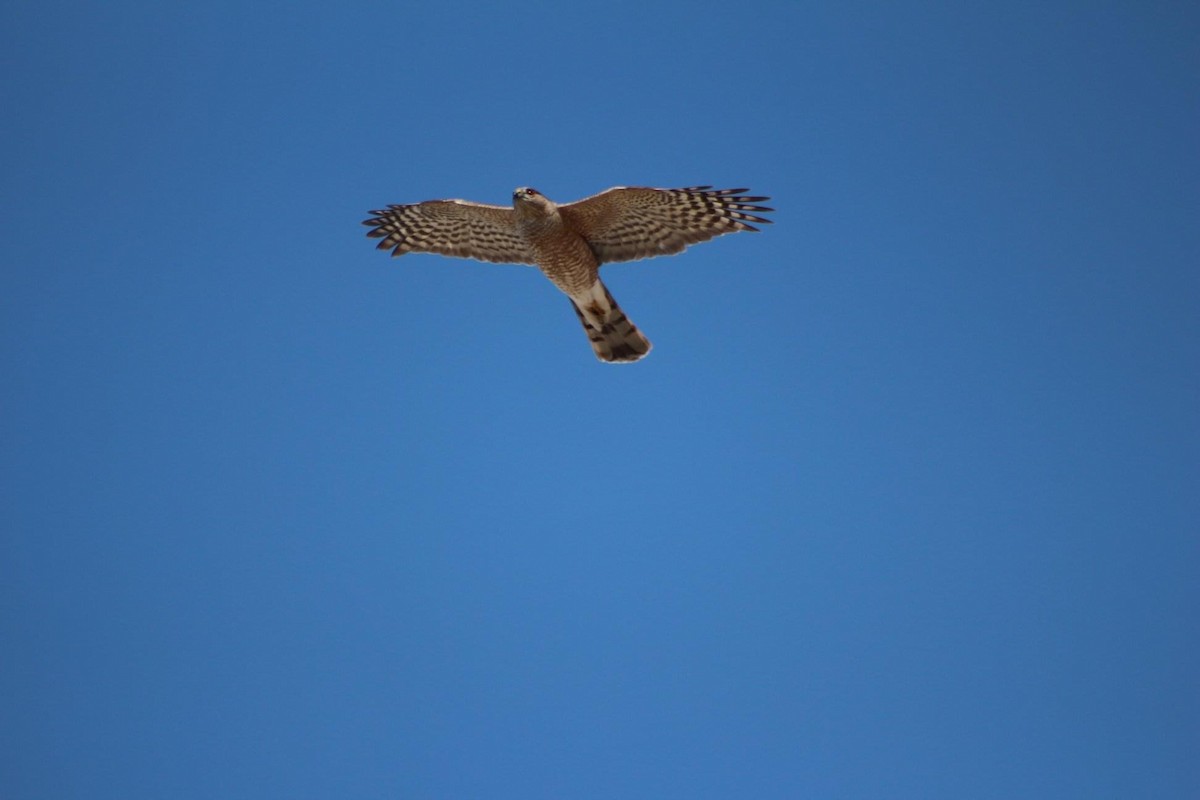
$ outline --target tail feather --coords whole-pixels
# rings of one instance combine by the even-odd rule
[[[572,305],[582,324],[598,359],[607,362],[634,362],[645,356],[651,350],[651,343],[621,310],[602,282],[597,280],[586,294],[571,297]]]

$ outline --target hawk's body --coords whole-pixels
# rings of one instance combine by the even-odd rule
[[[622,312],[598,276],[600,264],[681,252],[687,245],[739,230],[757,231],[749,222],[768,223],[772,221],[754,214],[773,210],[756,204],[769,198],[741,196],[745,189],[715,190],[705,186],[671,190],[617,187],[577,202],[559,206],[530,187],[514,191],[512,208],[452,200],[429,201],[410,205],[391,205],[363,223],[373,228],[367,235],[383,239],[378,246],[398,256],[408,252],[429,252],[496,262],[536,264],[556,286],[570,298],[599,359],[610,362],[636,361],[650,351],[650,343]]]

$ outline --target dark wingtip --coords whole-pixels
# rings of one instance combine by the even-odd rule
[[[772,224],[773,220],[763,217],[747,214],[742,214],[734,218],[739,220],[765,224]]]

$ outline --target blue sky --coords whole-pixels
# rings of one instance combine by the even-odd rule
[[[0,796],[7,798],[797,798],[1184,798],[1200,796],[1200,543],[1200,13],[1186,4],[682,3],[547,4],[61,3],[8,2],[0,13],[4,210],[0,243],[0,682]],[[598,364],[567,301],[532,268],[376,252],[359,222],[372,207],[448,196],[502,204],[520,184],[567,202],[617,184],[749,186],[778,209],[773,227],[700,245],[681,256],[606,267],[608,287],[656,346],[642,363]]]

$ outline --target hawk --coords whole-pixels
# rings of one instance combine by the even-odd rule
[[[605,362],[633,362],[648,354],[652,344],[623,313],[597,273],[601,264],[679,253],[692,244],[734,231],[758,231],[751,223],[772,223],[758,214],[774,210],[758,204],[770,198],[744,195],[747,189],[713,189],[710,185],[675,189],[616,187],[576,202],[558,205],[533,188],[521,187],[513,191],[511,208],[459,200],[434,200],[371,211],[367,236],[381,239],[378,249],[391,249],[393,258],[409,252],[423,252],[495,262],[536,265],[569,298],[598,358]]]

